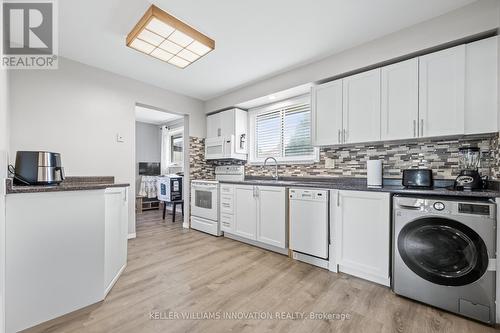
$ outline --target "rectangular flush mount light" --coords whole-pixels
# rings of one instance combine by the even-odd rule
[[[215,41],[201,33],[155,6],[152,5],[128,35],[126,41],[126,45],[141,52],[174,65],[180,68],[184,68],[208,53],[215,48]]]

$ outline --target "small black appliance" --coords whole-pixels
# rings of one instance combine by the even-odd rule
[[[402,180],[403,186],[410,188],[429,188],[433,186],[433,175],[431,169],[404,169],[403,172],[403,178]]]
[[[15,168],[11,169],[14,177],[14,183],[18,185],[55,185],[61,183],[65,178],[64,169],[61,163],[61,157],[59,153],[40,151],[18,151],[16,154]]]
[[[460,172],[458,176],[455,181],[454,187],[456,190],[467,191],[478,190],[484,188],[484,184],[483,179],[480,174],[478,170],[480,163],[480,149],[477,147],[470,146],[472,147],[465,147],[459,148],[459,164]]]

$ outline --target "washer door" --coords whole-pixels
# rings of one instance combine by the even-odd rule
[[[398,237],[397,243],[398,251],[404,262],[413,272],[424,279],[436,284],[450,286],[460,286],[469,284],[477,280],[486,272],[488,264],[488,255],[485,243],[477,233],[466,225],[450,219],[435,217],[428,217],[415,220],[403,227]]]

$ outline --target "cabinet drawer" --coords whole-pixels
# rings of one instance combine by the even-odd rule
[[[233,195],[234,191],[234,186],[232,185],[221,185],[220,188],[221,194],[228,194]]]
[[[228,214],[224,213],[221,213],[220,219],[221,223],[221,229],[222,231],[231,232],[233,231],[233,215]]]
[[[234,208],[233,199],[234,201],[233,196],[225,195],[221,195],[220,208],[221,213],[232,214],[233,214],[233,206]]]

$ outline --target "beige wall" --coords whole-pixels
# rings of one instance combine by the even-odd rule
[[[130,193],[135,193],[135,104],[140,103],[173,112],[189,114],[190,124],[190,134],[194,136],[205,136],[205,117],[201,101],[171,92],[67,59],[60,59],[58,70],[35,70],[13,71],[9,79],[11,111],[10,126],[10,152],[12,157],[19,150],[46,150],[60,152],[67,176],[115,176],[118,181],[131,183]],[[135,233],[135,215],[134,200],[129,200],[129,233]],[[118,133],[124,137],[125,142],[120,143],[115,139]]]
[[[316,62],[284,73],[242,88],[214,99],[205,102],[205,113],[232,106],[250,100],[307,83],[314,82],[339,75],[351,71],[416,52],[459,39],[497,28],[499,24],[498,12],[500,4],[499,0],[482,0],[441,16],[383,37]]]

